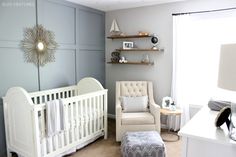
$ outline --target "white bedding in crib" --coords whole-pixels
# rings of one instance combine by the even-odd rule
[[[65,130],[65,122],[63,104],[61,100],[59,98],[58,100],[54,100],[47,102],[46,103],[46,113],[47,131],[47,136],[51,137],[52,136],[59,133],[61,131]]]

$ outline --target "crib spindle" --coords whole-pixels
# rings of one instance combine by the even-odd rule
[[[70,115],[71,120],[70,118],[71,130],[70,128],[71,136],[71,142],[72,144],[75,140],[75,135],[74,131],[75,127],[75,123],[74,120],[75,122],[74,115],[74,103],[73,101],[70,105],[70,113],[71,117]]]
[[[102,129],[101,128],[101,118],[100,120],[101,114],[100,110],[101,106],[101,103],[100,105],[101,101],[101,97],[99,94],[98,99],[98,112],[97,110],[98,114],[98,130]]]
[[[74,106],[75,113],[74,111],[75,115],[75,130],[74,128],[75,132],[75,140],[79,140],[79,116],[78,111],[79,105],[78,107],[79,104],[77,100],[75,103],[75,108]]]
[[[85,99],[85,124],[86,136],[90,135],[88,133],[88,121],[89,123],[88,116],[88,99]]]
[[[96,102],[96,97],[91,98],[93,99],[93,133],[97,132],[96,131],[96,105],[94,104],[96,104],[95,100]]]
[[[89,133],[91,136],[92,132],[92,99],[90,98],[88,98],[89,102]]]
[[[100,97],[96,96],[96,131],[100,130],[99,129],[99,117],[98,106],[99,98]]]
[[[99,108],[101,115],[100,120],[101,118],[101,129],[104,129],[104,125],[103,118],[104,114],[103,105],[103,95],[99,96],[101,97],[100,102],[101,100],[100,104],[100,108]]]
[[[64,104],[65,106],[64,110],[65,109],[64,111],[65,115],[64,120],[65,118],[65,129],[66,127],[65,132],[65,145],[68,145],[69,143],[69,125],[68,127],[69,121],[68,119],[69,117],[68,113],[69,109],[69,104]]]
[[[84,136],[84,111],[83,104],[83,100],[81,100],[79,101],[80,107],[80,122],[81,130],[80,128],[81,134],[80,132],[81,138],[82,140]]]

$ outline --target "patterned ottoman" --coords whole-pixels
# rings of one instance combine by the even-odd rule
[[[129,132],[125,133],[122,139],[121,144],[121,150],[123,157],[165,157],[165,145],[158,132],[154,131],[145,131],[143,132]]]

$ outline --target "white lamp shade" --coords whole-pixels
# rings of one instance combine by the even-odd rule
[[[218,87],[229,90],[236,91],[236,44],[225,44],[227,45],[222,45],[221,48],[220,60],[218,78]]]

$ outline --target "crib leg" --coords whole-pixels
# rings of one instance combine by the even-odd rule
[[[107,131],[105,131],[104,138],[105,139],[107,139]]]
[[[107,124],[107,118],[105,118],[104,123],[104,139],[107,139],[108,135]]]

